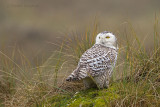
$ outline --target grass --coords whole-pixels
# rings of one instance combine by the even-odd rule
[[[93,30],[86,30],[85,34],[77,35],[75,32],[71,35],[66,34],[63,38],[63,44],[57,45],[59,48],[59,50],[55,51],[52,56],[42,63],[37,61],[37,66],[33,67],[32,65],[18,48],[15,48],[12,53],[8,53],[3,50],[0,51],[0,77],[1,75],[0,84],[0,106],[18,106],[22,107],[25,106],[48,107],[57,107],[62,106],[75,107],[79,106],[86,107],[105,107],[103,106],[110,107],[127,107],[134,106],[141,107],[152,106],[156,107],[160,106],[160,39],[158,23],[158,19],[156,17],[154,27],[154,33],[150,36],[153,36],[154,42],[150,44],[154,47],[154,48],[147,52],[148,48],[144,46],[145,39],[141,40],[135,31],[131,23],[128,22],[126,32],[119,31],[117,35],[121,36],[118,38],[119,44],[119,53],[118,60],[112,79],[109,89],[103,89],[99,90],[95,89],[83,90],[83,85],[80,83],[66,83],[65,80],[66,76],[74,69],[77,64],[80,57],[86,49],[90,48],[94,44],[95,40],[98,30],[97,24],[94,24]]]
[[[47,102],[43,102],[41,106],[47,105],[50,104],[50,106],[64,106],[68,105],[68,107],[76,107],[81,105],[83,107],[93,107],[115,106],[119,107],[120,106],[156,106],[158,107],[159,103],[159,100],[153,95],[154,91],[154,90],[150,89],[150,87],[153,87],[148,84],[141,86],[143,84],[137,84],[129,82],[125,83],[125,84],[121,82],[118,82],[114,83],[107,89],[98,90],[94,89],[85,90],[77,92],[73,95],[72,96],[68,94],[66,96],[65,94],[63,95],[61,94],[53,96],[50,98],[49,98]],[[147,88],[149,89],[146,89]]]

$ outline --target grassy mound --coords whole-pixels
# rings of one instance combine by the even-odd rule
[[[102,90],[95,89],[81,90],[83,91],[76,92],[73,94],[69,94],[63,93],[55,95],[39,104],[39,106],[44,107],[44,106],[57,107],[79,107],[102,107],[125,106],[139,106],[143,107],[150,106],[156,106],[158,107],[160,104],[160,100],[158,95],[160,92],[160,88],[158,87],[152,87],[152,85],[151,84],[141,83],[135,83],[123,81],[119,82],[116,82],[112,84],[111,85],[108,89],[100,89]]]

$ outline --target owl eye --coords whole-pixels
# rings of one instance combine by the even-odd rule
[[[111,37],[107,36],[105,37],[108,39]]]
[[[100,40],[100,37],[99,38]]]

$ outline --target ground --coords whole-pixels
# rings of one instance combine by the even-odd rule
[[[133,106],[139,106],[141,105],[142,107],[149,106],[158,106],[160,103],[156,103],[155,98],[154,91],[147,88],[150,86],[145,85],[143,88],[139,86],[140,84],[133,83],[129,82],[114,82],[116,83],[112,83],[108,89],[93,89],[83,90],[69,94],[59,94],[55,95],[48,99],[42,102],[39,106],[44,107],[44,106],[55,107],[103,107],[107,106],[108,107],[121,106],[125,105],[132,106],[130,105],[132,102]],[[160,88],[156,88],[159,94],[160,92]],[[160,101],[160,99],[156,98],[157,102]],[[136,90],[140,90],[138,92],[134,91]],[[136,103],[136,100],[139,100],[139,102],[137,101]],[[138,88],[140,87],[141,89]],[[131,91],[128,91],[129,90]]]

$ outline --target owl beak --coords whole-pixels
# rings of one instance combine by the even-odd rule
[[[102,44],[105,44],[103,41]]]
[[[105,42],[102,38],[101,42],[104,46]]]

